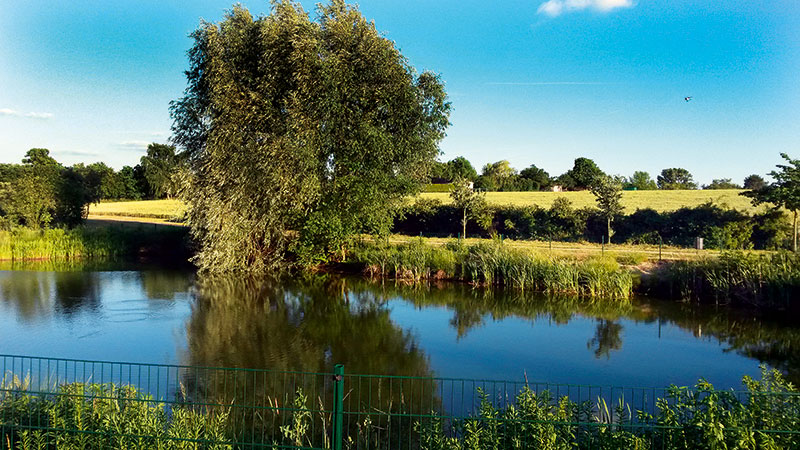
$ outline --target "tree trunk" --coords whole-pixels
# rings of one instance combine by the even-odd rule
[[[608,244],[611,244],[612,231],[611,224],[611,219],[609,216],[607,219],[607,234],[608,238],[607,240]]]
[[[798,241],[798,211],[794,209],[793,214],[793,251],[797,253],[798,247],[797,249]]]
[[[462,238],[465,239],[466,239],[466,234],[467,214],[467,208],[464,208],[463,212],[462,225],[463,229]]]

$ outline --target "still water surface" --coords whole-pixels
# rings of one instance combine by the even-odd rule
[[[272,281],[227,278],[201,279],[191,272],[138,267],[134,270],[52,271],[0,271],[0,353],[84,359],[315,371],[329,371],[334,363],[344,363],[349,373],[413,375],[521,380],[526,374],[528,379],[564,383],[625,386],[691,385],[703,376],[719,388],[740,387],[741,375],[757,375],[760,361],[786,371],[794,382],[800,381],[800,332],[795,325],[727,310],[639,300],[623,307],[612,303],[476,290],[464,285],[408,286],[329,276]]]

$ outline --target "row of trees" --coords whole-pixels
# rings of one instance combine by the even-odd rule
[[[179,185],[179,173],[183,165],[183,157],[171,146],[153,143],[149,146],[146,154],[135,167],[126,166],[117,171],[101,162],[86,165],[81,163],[67,167],[54,159],[47,148],[35,148],[28,151],[20,164],[0,164],[0,219],[5,227],[18,225],[36,228],[58,225],[72,226],[81,222],[86,216],[90,204],[109,199],[133,199],[169,197],[177,193]]]
[[[776,166],[779,170],[771,171],[770,176],[777,181],[769,185],[759,175],[751,175],[746,181],[751,188],[741,194],[752,199],[754,205],[770,204],[778,215],[782,215],[781,209],[789,210],[793,213],[792,246],[795,252],[798,248],[798,216],[800,212],[800,160],[791,159],[787,154],[781,153],[782,158],[788,163]],[[615,233],[611,223],[623,214],[622,195],[623,186],[631,181],[618,177],[612,177],[603,173],[589,160],[578,158],[574,168],[567,175],[574,180],[587,181],[590,189],[596,200],[600,215],[606,221],[606,232],[603,237],[610,243]],[[473,189],[465,178],[460,178],[454,181],[450,195],[456,209],[460,211],[462,234],[466,234],[467,225],[469,218],[486,222],[487,204],[483,192]],[[666,169],[659,177],[658,186],[662,186],[671,180],[686,178],[684,173],[674,173],[684,169]],[[737,188],[728,180],[714,180],[719,189]],[[638,172],[632,177],[644,179],[647,174]],[[506,163],[500,166],[508,167]]]
[[[451,183],[457,180],[467,180],[474,183],[475,188],[485,191],[535,191],[548,190],[555,186],[559,186],[565,190],[590,190],[606,175],[592,159],[581,157],[576,159],[571,169],[565,173],[552,178],[548,172],[534,165],[517,172],[507,160],[486,164],[480,175],[465,157],[458,157],[450,161],[434,163],[430,179],[430,183]],[[698,189],[690,171],[682,168],[666,168],[654,179],[646,171],[635,171],[631,177],[615,177],[621,184],[623,189],[632,190],[657,190]],[[742,186],[729,179],[716,179],[707,185],[703,185],[701,189],[743,189],[758,190],[766,184],[763,178],[756,174],[746,177]]]

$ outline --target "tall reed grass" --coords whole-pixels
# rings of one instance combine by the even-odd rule
[[[99,227],[78,227],[70,229],[55,228],[47,229],[14,228],[10,230],[0,230],[0,261],[11,261],[58,260],[65,261],[90,258],[104,258],[136,255],[144,251],[161,252],[168,257],[178,253],[186,253],[186,230],[175,227],[162,227],[162,229],[144,230],[133,228],[97,226]]]
[[[378,242],[362,244],[353,250],[351,259],[364,265],[369,275],[417,281],[425,279],[446,279],[461,280],[480,285],[505,286],[523,291],[527,290],[550,293],[567,293],[590,297],[626,299],[631,296],[633,287],[633,276],[611,258],[593,258],[582,260],[555,258],[533,251],[505,246],[500,240],[468,246],[457,240],[440,247],[430,246],[420,239],[405,244],[393,245]]]
[[[676,261],[663,267],[650,282],[650,288],[679,299],[702,301],[747,304],[760,307],[777,308],[796,308],[796,300],[800,299],[800,255],[788,252],[782,252],[771,254],[758,254],[732,251],[722,253],[718,258],[687,261]]]

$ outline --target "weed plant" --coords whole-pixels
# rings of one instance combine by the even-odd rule
[[[780,372],[762,367],[762,380],[744,377],[743,381],[746,391],[742,396],[729,391],[717,391],[703,379],[693,388],[668,387],[666,396],[657,400],[654,414],[638,410],[634,411],[621,400],[611,408],[602,397],[592,406],[589,402],[577,403],[565,396],[557,399],[550,391],[535,392],[526,387],[518,393],[513,403],[503,408],[497,408],[485,393],[480,392],[481,400],[477,415],[461,420],[448,420],[434,412],[430,418],[416,422],[416,430],[420,435],[420,450],[512,449],[639,449],[693,450],[698,449],[794,449],[800,447],[800,397],[793,386],[784,380]]]

